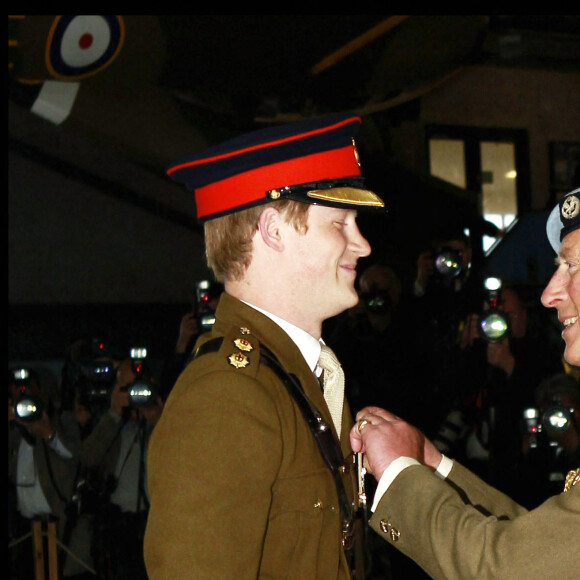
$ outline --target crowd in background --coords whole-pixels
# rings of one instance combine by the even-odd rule
[[[415,278],[409,285],[390,263],[368,263],[358,276],[359,305],[328,322],[323,337],[338,355],[347,376],[346,394],[354,414],[368,403],[385,407],[422,429],[444,453],[456,459],[530,509],[561,488],[565,473],[580,462],[580,389],[577,370],[562,363],[560,337],[552,338],[552,329],[534,291],[503,280],[499,289],[486,289],[482,276],[471,262],[471,240],[462,230],[441,232],[418,257]],[[141,549],[148,507],[147,484],[147,440],[163,410],[164,403],[192,351],[197,336],[209,327],[221,288],[214,284],[197,301],[195,309],[176,322],[178,336],[161,365],[152,365],[144,351],[111,344],[101,337],[81,337],[69,346],[57,385],[43,377],[34,366],[9,368],[9,467],[8,516],[10,578],[23,580],[32,577],[31,539],[26,537],[32,521],[56,519],[60,577],[79,580],[87,578],[139,580],[146,577]],[[380,570],[388,558],[393,578],[402,577],[412,565],[384,543],[368,549]],[[498,331],[486,332],[483,321],[496,310],[500,312]]]

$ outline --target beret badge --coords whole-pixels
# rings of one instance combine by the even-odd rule
[[[555,252],[559,252],[561,243],[565,236],[574,231],[580,228],[580,188],[577,188],[566,195],[554,206],[549,215],[546,225],[546,231],[550,244]]]
[[[565,198],[562,204],[561,209],[561,213],[562,221],[566,224],[566,220],[570,220],[576,218],[580,213],[580,200],[574,195],[570,195]]]

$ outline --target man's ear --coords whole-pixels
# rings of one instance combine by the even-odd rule
[[[275,207],[268,207],[260,214],[258,226],[260,235],[265,244],[269,247],[277,251],[282,251],[284,248],[282,232],[283,219],[281,214]]]

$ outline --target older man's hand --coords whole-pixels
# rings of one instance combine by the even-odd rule
[[[441,461],[441,454],[429,440],[418,429],[391,413],[379,407],[366,407],[358,412],[356,417],[357,421],[350,432],[350,443],[354,452],[363,452],[365,456],[365,461],[368,471],[373,474],[378,481],[387,467],[396,459],[402,456],[413,458],[435,470]]]

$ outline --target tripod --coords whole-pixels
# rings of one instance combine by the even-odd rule
[[[31,526],[32,530],[34,569],[35,573],[34,580],[58,580],[58,565],[57,546],[56,525],[55,520],[33,519]]]

